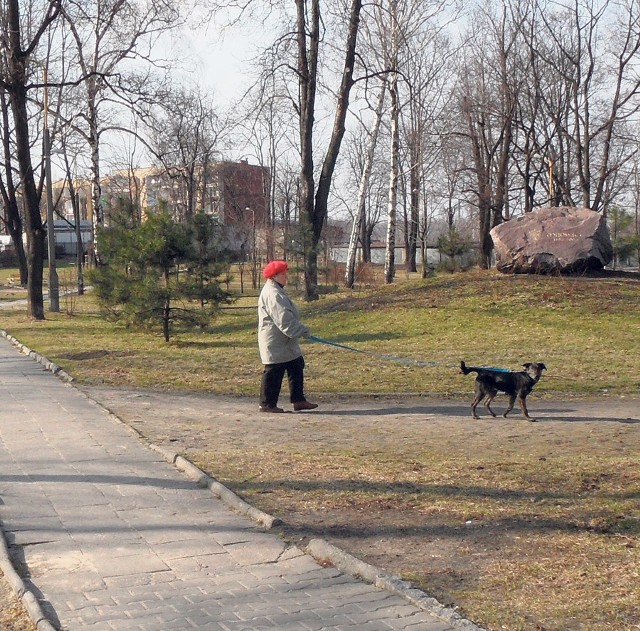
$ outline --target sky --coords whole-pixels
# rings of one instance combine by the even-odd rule
[[[230,108],[234,108],[255,80],[251,75],[256,67],[255,59],[274,39],[274,31],[265,26],[267,20],[260,23],[243,19],[242,25],[237,25],[224,29],[213,24],[206,28],[192,29],[186,28],[166,34],[158,45],[155,52],[158,57],[173,60],[181,67],[172,72],[172,76],[188,85],[196,85],[209,92],[215,105],[222,112]],[[237,151],[225,151],[225,158],[232,159],[246,158],[255,165],[256,160],[246,154],[246,148],[239,147]]]
[[[191,30],[185,29],[172,37],[173,43],[173,53],[177,58],[186,60],[187,66],[186,76],[192,75],[199,84],[212,90],[217,102],[223,105],[237,101],[244,93],[251,83],[250,73],[254,67],[253,59],[271,42],[274,36],[263,24],[258,25],[244,22],[243,26],[235,26],[224,29],[213,25],[206,29]]]
[[[216,104],[224,109],[241,98],[251,83],[251,79],[248,73],[254,65],[251,60],[259,53],[261,47],[267,46],[272,35],[263,27],[242,25],[225,30],[211,26],[207,29],[192,30],[185,28],[178,32],[172,32],[163,36],[154,50],[156,58],[174,60],[181,60],[182,70],[177,70],[173,73],[177,80],[181,78],[187,83],[194,83],[212,92]],[[104,163],[102,168],[104,172],[121,165],[121,156],[131,149],[131,138],[117,133],[114,137],[104,137],[101,152]],[[53,177],[57,179],[64,177],[64,167],[62,159],[54,153],[51,161]],[[138,153],[145,153],[140,145]],[[239,156],[229,155],[233,160]]]

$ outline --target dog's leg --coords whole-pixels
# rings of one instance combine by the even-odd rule
[[[484,397],[484,393],[477,393],[471,405],[472,417],[475,419],[479,419],[476,409],[477,406]]]
[[[472,417],[475,419],[479,419],[476,409],[477,405],[484,399],[486,393],[480,384],[476,380],[474,389],[475,395],[471,405]]]
[[[507,407],[502,416],[506,418],[509,413],[513,409],[516,398],[515,394],[509,396],[509,402]]]
[[[490,406],[491,402],[493,401],[497,394],[497,391],[490,391],[486,399],[484,404],[489,413],[490,413],[495,419],[496,415],[493,411]]]
[[[536,420],[537,419],[531,417],[529,414],[526,404],[526,395],[522,395],[517,398],[519,399],[518,400],[519,404],[524,416],[531,422],[535,422]]]

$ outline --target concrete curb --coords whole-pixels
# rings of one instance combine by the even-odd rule
[[[387,574],[378,568],[360,560],[322,539],[312,539],[304,550],[320,563],[329,563],[342,572],[353,576],[403,598],[415,606],[436,615],[460,631],[483,631],[485,630],[464,618],[453,609],[445,606],[435,599],[396,576]],[[267,529],[283,524],[281,520],[255,508],[243,500],[232,491],[209,476],[183,456],[177,455],[162,447],[147,443],[150,448],[159,453],[202,488],[208,488],[227,505],[234,510],[245,515]]]
[[[8,340],[24,354],[30,357],[41,364],[47,370],[67,382],[72,382],[73,378],[56,364],[52,362],[45,357],[30,349],[4,330],[0,329],[0,335]]]
[[[439,617],[459,631],[486,631],[464,618],[453,609],[445,606],[420,590],[412,588],[410,584],[396,576],[387,574],[378,568],[360,560],[322,539],[312,539],[304,550],[318,562],[330,564],[342,572],[353,576],[403,598],[415,606]],[[268,530],[283,523],[281,520],[250,505],[232,491],[207,474],[186,458],[165,447],[156,445],[146,440],[137,430],[126,423],[111,411],[84,394],[90,400],[103,409],[117,422],[123,425],[140,440],[202,488],[208,488],[217,497],[233,510],[244,515]]]
[[[22,603],[37,631],[58,631],[46,617],[34,593],[28,588],[23,580],[16,571],[10,558],[4,534],[4,530],[0,529],[0,567],[5,579],[10,586],[16,596]]]
[[[322,539],[314,539],[309,542],[305,551],[320,563],[329,563],[339,570],[401,597],[417,607],[432,613],[460,631],[486,631],[464,618],[453,609],[445,606],[420,590],[413,588],[399,577],[387,574],[378,568],[360,560]],[[120,419],[117,415],[83,393],[85,397],[104,410],[117,422],[126,428],[142,442],[191,479],[201,488],[207,488],[226,505],[233,510],[246,516],[267,530],[282,524],[281,520],[253,507],[229,489],[207,474],[186,458],[166,448],[149,442],[135,429]],[[0,527],[0,567],[17,596],[22,601],[38,631],[58,631],[45,617],[35,595],[28,590],[11,563],[3,533]],[[72,377],[44,357],[32,351],[6,332],[0,328],[0,335],[7,338],[25,354],[41,364],[55,375],[68,382],[74,381]]]
[[[350,574],[374,585],[379,588],[398,595],[419,608],[430,612],[444,620],[460,631],[485,631],[480,627],[464,618],[453,609],[443,605],[434,598],[430,597],[419,589],[412,588],[410,584],[398,577],[384,573],[378,568],[362,561],[354,557],[326,541],[319,539],[309,540],[306,551],[318,561],[331,564],[344,573]]]
[[[281,524],[281,520],[266,513],[252,506],[242,499],[229,489],[203,472],[186,458],[178,455],[175,459],[175,466],[189,477],[195,480],[198,485],[209,490],[225,504],[237,512],[246,516],[265,528],[270,529],[275,526]]]

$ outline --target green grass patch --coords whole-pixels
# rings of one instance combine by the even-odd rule
[[[443,396],[469,393],[471,380],[456,373],[461,358],[471,365],[485,365],[517,369],[523,361],[543,361],[549,369],[537,388],[536,393],[602,394],[622,395],[640,392],[638,361],[640,354],[640,281],[636,278],[574,278],[513,276],[476,272],[409,281],[362,292],[336,292],[307,305],[297,298],[313,335],[359,349],[359,354],[318,343],[304,343],[309,391],[323,393],[359,392],[364,393],[426,393]],[[223,309],[206,331],[179,331],[168,344],[163,342],[158,331],[127,329],[101,319],[91,294],[74,299],[71,314],[48,314],[45,322],[32,322],[20,311],[0,314],[4,328],[84,382],[231,393],[255,393],[260,367],[257,350],[255,296],[241,298],[232,308]],[[410,362],[434,362],[434,367],[414,365]]]

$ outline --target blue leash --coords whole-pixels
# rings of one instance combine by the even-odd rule
[[[437,362],[430,362],[410,359],[388,355],[378,354],[366,351],[342,344],[311,335],[307,339],[310,341],[324,344],[330,346],[379,358],[387,361],[391,361],[404,364],[425,367],[436,367],[440,364]],[[480,367],[484,370],[499,373],[507,373],[512,372],[508,369],[491,367]]]

